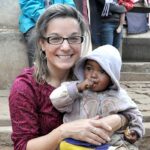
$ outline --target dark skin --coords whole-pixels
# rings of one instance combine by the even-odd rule
[[[139,137],[136,131],[132,130],[131,131],[128,127],[125,131],[124,136],[125,140],[126,140],[132,144],[136,142]]]
[[[100,92],[106,90],[109,85],[111,84],[111,80],[109,76],[108,75],[98,63],[92,60],[87,60],[84,67],[84,78],[85,80],[77,84],[77,89],[78,87],[79,92],[81,92],[87,89],[89,89],[96,92]]]

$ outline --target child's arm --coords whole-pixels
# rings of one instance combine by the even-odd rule
[[[145,131],[143,123],[143,118],[141,112],[137,109],[139,108],[133,108],[128,110],[124,112],[123,111],[123,115],[125,115],[129,121],[129,125],[128,125],[130,130],[130,134],[129,135],[131,136],[125,136],[127,140],[128,139],[132,141],[133,139],[133,141],[139,139],[137,138],[142,138],[145,133]]]
[[[74,101],[81,98],[81,95],[83,91],[90,88],[93,84],[96,79],[87,79],[83,81],[76,81],[66,82],[62,83],[60,87],[59,87],[54,90],[53,91],[50,96],[50,99],[54,107],[58,110],[62,112],[71,112],[72,108],[72,103],[73,105]]]
[[[59,87],[54,90],[53,91],[50,96],[49,96],[52,103],[55,108],[61,112],[71,112],[72,108],[72,105],[76,99],[77,99],[81,96],[79,92],[78,93],[77,85],[78,81],[74,81],[70,82],[66,82],[62,83],[60,87]]]
[[[143,123],[143,118],[142,114],[139,110],[138,107],[132,99],[128,96],[127,92],[126,92],[123,90],[122,89],[120,93],[122,96],[120,98],[120,102],[117,103],[120,103],[120,108],[122,108],[118,111],[122,114],[127,118],[129,123],[128,124],[128,125],[130,129],[130,131],[136,131],[137,134],[139,138],[143,137],[143,136],[145,133],[145,131]]]
[[[129,96],[125,90],[121,88],[118,92],[114,93],[110,91],[109,94],[114,95],[114,97],[117,97],[111,100],[114,102],[112,103],[111,108],[109,113],[111,114],[113,113],[117,113],[122,115],[126,117],[128,121],[128,124],[123,128],[121,129],[126,129],[127,125],[130,129],[130,131],[136,131],[136,132],[138,136],[136,137],[140,138],[143,137],[144,133],[145,135],[145,131],[143,123],[143,117],[136,104],[135,103]]]

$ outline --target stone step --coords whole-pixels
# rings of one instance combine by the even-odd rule
[[[28,66],[28,60],[27,55],[26,48],[22,40],[20,32],[16,31],[18,30],[10,29],[0,29],[0,66],[1,70],[0,75],[0,89],[9,89],[11,85],[12,82],[15,78],[20,72],[24,67]]]
[[[122,70],[120,71],[124,72],[128,72],[141,73],[150,73],[150,62],[123,62],[122,66]]]
[[[9,111],[8,100],[9,90],[0,90],[0,111],[1,109],[0,114],[0,127],[10,126],[11,125],[10,120],[10,115]]]
[[[123,62],[122,68],[121,71],[121,81],[150,81],[150,62]]]
[[[0,145],[0,150],[13,150],[13,146],[10,146]]]
[[[124,81],[150,81],[150,73],[141,73],[127,72],[121,72],[121,79],[119,80]]]
[[[149,50],[150,44],[150,31],[149,31],[145,33],[140,34],[128,35],[126,34],[126,30],[125,30],[123,38],[122,49],[122,57],[123,61],[132,62],[143,62],[148,61],[146,62],[150,61],[150,48]]]
[[[18,0],[1,0],[0,3],[1,1],[0,8],[0,28],[13,28],[18,29],[18,23],[19,9],[19,5]]]
[[[3,127],[0,126],[0,147],[3,146],[7,146],[11,147],[12,145],[11,134],[12,130],[11,126],[7,126]]]

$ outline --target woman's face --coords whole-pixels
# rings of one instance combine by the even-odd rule
[[[45,51],[45,52],[47,59],[48,68],[50,68],[54,70],[64,70],[66,71],[70,69],[75,63],[79,58],[81,53],[81,43],[75,44],[76,43],[69,44],[67,40],[66,39],[60,44],[49,43],[45,40],[43,40],[39,43],[41,43],[42,50]],[[73,39],[78,36],[81,36],[81,30],[79,24],[75,19],[68,17],[66,18],[58,18],[51,20],[48,24],[47,31],[45,37],[51,37],[48,39],[51,39],[51,42],[57,42],[59,39],[59,37],[67,38],[72,37],[72,39]]]

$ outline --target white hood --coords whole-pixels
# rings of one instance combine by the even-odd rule
[[[120,81],[120,74],[122,62],[120,54],[118,50],[114,47],[110,45],[105,45],[97,48],[90,53],[86,56],[80,59],[77,63],[75,67],[74,72],[76,76],[79,80],[84,80],[83,77],[83,70],[85,62],[87,59],[94,60],[105,70],[110,77],[112,81],[113,85],[109,88],[111,89],[118,90],[120,89],[119,79]]]

